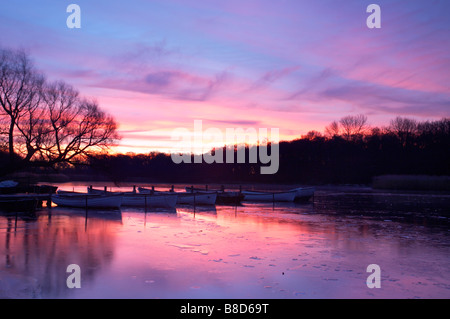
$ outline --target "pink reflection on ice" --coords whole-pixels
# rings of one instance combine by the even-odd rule
[[[205,207],[180,207],[173,211],[162,210],[145,212],[138,209],[124,209],[120,212],[88,212],[88,219],[83,210],[52,209],[52,216],[42,212],[34,219],[19,219],[16,225],[14,217],[0,215],[0,273],[2,277],[0,295],[29,298],[35,296],[65,298],[373,298],[442,298],[449,297],[449,282],[442,270],[449,265],[448,244],[430,245],[428,234],[417,233],[417,229],[393,222],[376,223],[370,219],[343,217],[315,213],[312,204],[298,205],[294,204],[274,205],[246,204],[238,207],[227,206]],[[82,288],[69,290],[65,285],[66,277],[65,268],[72,263],[80,264],[82,272]],[[382,289],[369,289],[366,285],[366,266],[375,263],[381,266]]]

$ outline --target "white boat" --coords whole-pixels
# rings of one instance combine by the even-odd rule
[[[226,191],[222,189],[222,190],[209,191],[205,189],[196,188],[190,187],[185,187],[186,192],[189,193],[208,193],[215,192],[217,195],[216,204],[228,204],[237,205],[241,203],[241,202],[244,198],[244,195],[240,193],[242,192],[236,191]]]
[[[151,195],[145,194],[124,194],[122,206],[129,206],[150,207],[169,208],[173,208],[176,206],[178,197],[177,194],[155,194]]]
[[[64,194],[59,193],[52,196],[52,202],[59,206],[64,206],[82,208],[120,208],[122,204],[123,196],[122,194],[110,194],[98,195],[79,193],[70,193],[68,192]]]
[[[275,202],[290,202],[294,201],[297,191],[295,190],[289,190],[291,191],[278,192],[274,192],[252,191],[241,191],[244,196],[244,201],[252,201]]]
[[[176,192],[169,191],[169,192],[154,191],[149,189],[138,187],[139,194],[162,194],[169,195],[174,194],[178,195],[177,198],[177,204],[201,205],[215,205],[217,198],[217,193],[215,192],[190,193]]]
[[[175,208],[177,201],[177,193],[173,193],[169,192],[165,193],[156,192],[152,194],[151,192],[138,193],[130,192],[120,192],[123,196],[122,206],[144,207]],[[120,194],[118,193],[110,192],[106,192],[103,190],[99,190],[88,187],[88,193],[93,194]]]
[[[82,194],[86,195],[86,193],[72,191],[58,190],[57,190],[56,194],[61,195],[84,195]]]
[[[156,192],[155,190],[154,192],[154,190],[141,187],[138,187],[138,192],[141,194],[152,194]]]
[[[313,187],[300,187],[298,188],[292,189],[296,191],[295,201],[306,201],[310,199],[310,198],[314,196],[315,188]]]
[[[202,205],[215,205],[217,198],[217,193],[215,192],[203,192],[201,193],[178,193],[177,192],[178,196],[177,204],[181,204]]]

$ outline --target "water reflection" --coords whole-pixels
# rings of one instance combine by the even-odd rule
[[[97,272],[109,265],[114,256],[115,226],[121,226],[121,212],[88,212],[88,219],[85,211],[66,209],[55,208],[38,212],[32,215],[10,214],[1,214],[0,219],[0,253],[3,261],[0,265],[1,282],[0,296],[13,298],[68,297],[71,291],[66,288],[66,269],[69,264],[78,264],[83,270],[83,277],[87,281],[93,280]]]
[[[450,282],[445,272],[450,266],[450,244],[448,227],[431,228],[394,218],[397,198],[388,205],[381,197],[362,196],[359,200],[351,195],[332,194],[317,198],[314,203],[284,203],[268,204],[248,203],[238,206],[180,206],[173,210],[161,209],[147,210],[135,208],[124,208],[119,211],[101,211],[53,207],[39,211],[32,215],[0,214],[0,297],[19,298],[344,298],[408,298],[421,297],[450,298]],[[380,264],[382,271],[382,290],[367,289],[365,268],[372,263]],[[74,263],[81,267],[82,289],[70,289],[66,287],[67,266]],[[415,215],[422,214],[421,208],[413,212],[407,203],[406,211]],[[433,211],[436,216],[443,216],[445,209],[438,211],[434,206]]]

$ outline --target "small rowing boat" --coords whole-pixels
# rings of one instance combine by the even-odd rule
[[[170,192],[164,192],[152,190],[140,187],[138,187],[139,194],[163,194],[167,195],[174,194],[178,195],[177,198],[177,204],[200,205],[215,205],[217,198],[217,193],[215,192],[190,193],[176,192],[168,191]]]
[[[296,191],[295,201],[307,201],[312,197],[314,196],[315,188],[313,187],[300,187],[298,188],[292,189]]]
[[[178,193],[178,199],[177,203],[179,204],[200,205],[215,205],[217,198],[217,193],[215,192],[206,192],[202,193]]]
[[[247,201],[270,202],[293,202],[295,198],[297,191],[295,190],[289,190],[291,191],[276,192],[254,191],[243,191],[242,193],[244,196],[244,200]]]
[[[123,194],[104,194],[98,195],[94,194],[80,193],[58,192],[58,194],[52,196],[52,200],[56,205],[61,206],[81,208],[104,208],[117,209],[121,207],[123,198]]]
[[[88,193],[93,194],[123,194],[122,206],[143,207],[168,208],[174,208],[177,203],[177,198],[178,194],[174,193],[148,193],[121,192],[116,193],[112,192],[106,192],[103,190],[99,190],[88,187]]]
[[[17,195],[0,195],[0,211],[13,212],[32,212],[37,208],[38,204],[38,199],[33,197],[29,197]]]
[[[217,194],[216,204],[229,205],[239,205],[244,198],[244,196],[241,192],[235,191],[227,191],[221,190],[213,191],[209,191],[205,189],[202,189],[190,187],[185,187],[187,193],[207,193],[216,192]]]

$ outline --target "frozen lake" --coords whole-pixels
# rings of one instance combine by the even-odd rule
[[[450,298],[450,218],[450,195],[444,195],[361,192],[326,189],[317,192],[313,202],[301,204],[287,203],[266,204],[246,203],[239,207],[227,206],[197,207],[181,206],[173,210],[153,210],[145,213],[143,209],[123,208],[119,211],[88,211],[55,207],[42,209],[31,215],[0,213],[0,298],[7,298],[284,298]],[[366,267],[371,264],[378,264],[381,270],[381,288],[368,289]],[[81,288],[67,288],[66,280],[69,275],[66,271],[69,264],[78,264],[81,270]]]

